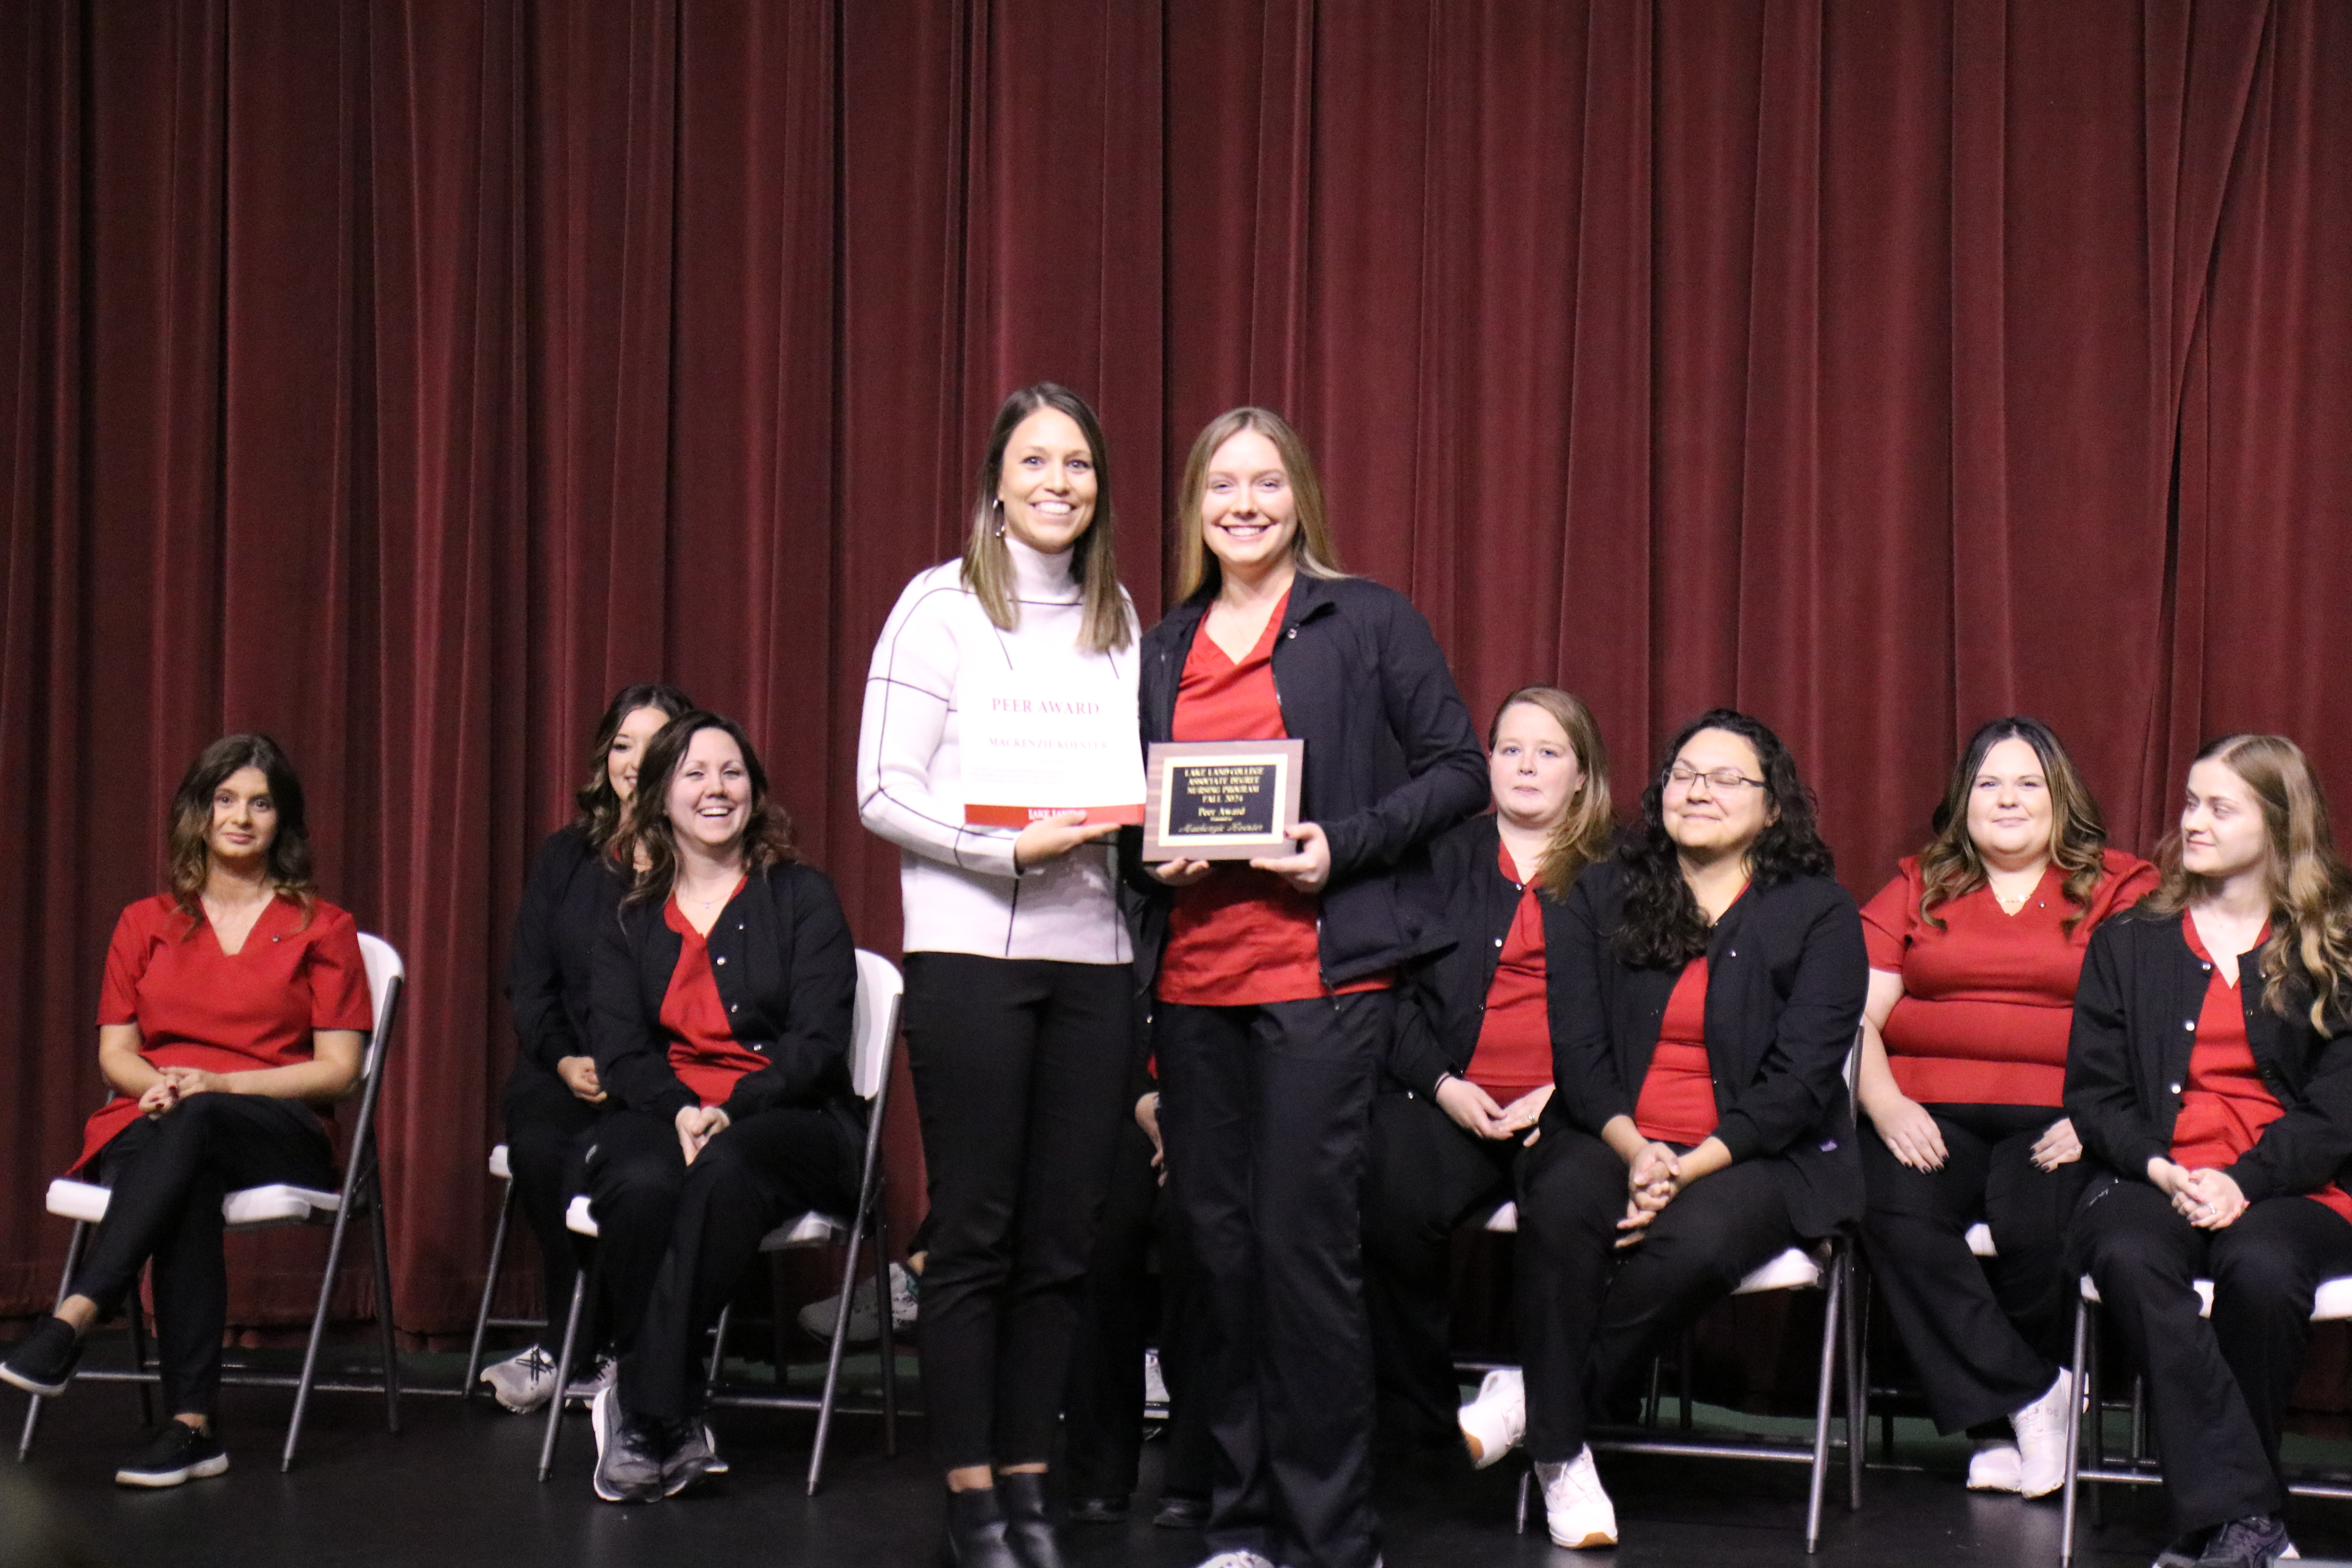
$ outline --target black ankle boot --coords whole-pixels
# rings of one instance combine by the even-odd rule
[[[996,1483],[1006,1521],[1005,1535],[1023,1568],[1066,1568],[1056,1535],[1046,1511],[1043,1475],[1035,1472],[999,1473]]]
[[[938,1560],[942,1568],[1022,1568],[1021,1561],[1007,1543],[1007,1522],[996,1490],[989,1489],[948,1492],[947,1531]]]

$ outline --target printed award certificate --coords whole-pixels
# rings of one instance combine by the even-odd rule
[[[1109,676],[1072,661],[1036,670],[969,670],[958,682],[956,694],[966,824],[1019,827],[1060,812],[1082,810],[1088,823],[1141,823],[1145,791],[1136,706],[1131,694]]]
[[[1300,810],[1304,741],[1294,740],[1154,743],[1149,747],[1143,858],[1148,862],[1179,858],[1221,860],[1293,854]]]

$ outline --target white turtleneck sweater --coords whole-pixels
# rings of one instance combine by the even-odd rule
[[[962,579],[961,561],[950,561],[916,575],[903,591],[877,641],[866,689],[857,763],[859,813],[866,828],[901,847],[903,951],[956,952],[1007,958],[1124,964],[1132,959],[1129,934],[1118,910],[1110,847],[1091,844],[1017,874],[1013,854],[1017,829],[965,825],[955,692],[960,673],[969,667],[1033,670],[1074,661],[1113,679],[1132,706],[1137,692],[1137,643],[1106,655],[1081,647],[1082,589],[1071,572],[1071,552],[1044,555],[1008,535],[1004,541],[1013,563],[1019,622],[1009,631],[995,626]]]

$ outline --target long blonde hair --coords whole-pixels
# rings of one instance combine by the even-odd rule
[[[1175,590],[1178,603],[1189,599],[1205,584],[1213,592],[1221,584],[1221,568],[1205,545],[1201,516],[1209,463],[1219,447],[1243,430],[1255,430],[1274,444],[1285,468],[1295,500],[1296,530],[1291,540],[1295,570],[1308,576],[1333,578],[1343,576],[1330,535],[1323,491],[1318,471],[1301,437],[1279,414],[1246,405],[1217,416],[1203,428],[1191,450],[1180,485],[1176,514],[1177,568]]]
[[[1019,612],[1010,552],[1004,542],[999,486],[1005,450],[1016,427],[1031,415],[1048,406],[1066,414],[1078,426],[1093,462],[1097,492],[1091,521],[1072,545],[1072,571],[1080,583],[1083,609],[1080,641],[1089,652],[1105,653],[1127,647],[1135,637],[1134,622],[1118,578],[1109,459],[1098,419],[1086,400],[1058,383],[1042,382],[1018,389],[1006,398],[993,423],[979,472],[972,517],[961,559],[961,575],[992,624],[1007,632],[1018,626]]]
[[[1547,714],[1559,725],[1575,753],[1583,776],[1561,820],[1547,839],[1537,872],[1538,886],[1553,900],[1564,899],[1581,869],[1609,854],[1615,828],[1606,753],[1599,730],[1587,705],[1572,693],[1547,684],[1533,684],[1516,689],[1502,700],[1490,722],[1486,743],[1490,754],[1496,744],[1502,719],[1512,706],[1527,704]]]
[[[2208,743],[2193,761],[2220,761],[2243,780],[2260,805],[2270,846],[2266,881],[2273,930],[2259,958],[2270,1006],[2284,1017],[2288,1010],[2286,982],[2298,975],[2313,988],[2309,1021],[2323,1031],[2331,1014],[2341,1018],[2352,1003],[2352,874],[2334,844],[2326,799],[2300,747],[2278,735],[2238,733]],[[2177,824],[2158,852],[2162,881],[2148,905],[2159,913],[2179,913],[2210,889],[2210,879],[2187,870],[2182,864],[2180,833]]]

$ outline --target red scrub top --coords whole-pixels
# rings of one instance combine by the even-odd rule
[[[281,894],[264,908],[236,954],[224,952],[210,921],[185,914],[169,894],[160,894],[128,906],[119,917],[106,958],[98,1020],[100,1026],[132,1024],[140,1027],[142,1058],[158,1068],[179,1065],[223,1074],[285,1067],[312,1059],[314,1030],[370,1030],[372,1005],[355,922],[348,911],[317,900],[306,926],[299,903]],[[89,1120],[76,1170],[140,1115],[135,1099],[116,1096]]]
[[[2090,935],[2103,921],[2156,890],[2156,868],[2135,857],[2109,849],[2087,910],[2079,910],[2063,894],[2064,875],[2053,863],[2016,915],[2005,913],[1988,885],[1940,904],[1932,911],[1942,930],[1920,913],[1924,886],[1916,857],[1904,858],[1898,874],[1862,910],[1870,963],[1874,969],[1900,973],[1906,988],[1881,1031],[1895,1081],[1905,1095],[1920,1103],[2023,1105],[2057,1110],[2063,1103],[2063,1073],[2075,990]],[[2083,916],[2070,932],[2063,923],[2079,912]]]
[[[1155,992],[1160,1001],[1202,1005],[1247,1005],[1310,999],[1333,994],[1322,979],[1319,949],[1319,898],[1293,889],[1273,874],[1235,862],[1219,863],[1204,879],[1176,891]],[[1202,626],[1195,634],[1180,681],[1171,733],[1177,742],[1288,739],[1270,661],[1286,607],[1286,596],[1271,612],[1255,646],[1237,662],[1229,658]],[[1338,987],[1341,994],[1384,988],[1391,979],[1385,973]]]
[[[1554,1081],[1549,1015],[1544,940],[1538,885],[1531,879],[1525,883],[1496,962],[1474,1054],[1464,1076],[1503,1105]],[[1506,879],[1518,884],[1517,869],[1507,847],[1498,845],[1500,869]]]
[[[1643,1137],[1678,1146],[1699,1144],[1716,1131],[1719,1119],[1714,1093],[1711,1068],[1705,1044],[1705,1011],[1708,962],[1703,954],[1686,963],[1669,999],[1662,1021],[1660,1037],[1637,1100],[1633,1119]]]
[[[681,937],[681,951],[660,1009],[659,1023],[670,1038],[667,1055],[672,1069],[705,1108],[724,1104],[739,1079],[770,1065],[767,1058],[742,1046],[735,1037],[719,988],[705,934],[697,931],[681,910],[674,891],[664,906],[665,922]]]
[[[2255,1145],[2263,1128],[2284,1114],[2284,1109],[2260,1079],[2245,1026],[2242,991],[2227,983],[2217,965],[2212,971],[2200,1014],[2181,1107],[2176,1120],[2170,1159],[2188,1169],[2225,1169]],[[2352,1222],[2352,1196],[2333,1183],[2306,1195]],[[2200,938],[2193,919],[2184,917],[2180,926],[2189,945],[2201,962],[2212,963]],[[2241,981],[2252,954],[2241,959]]]

